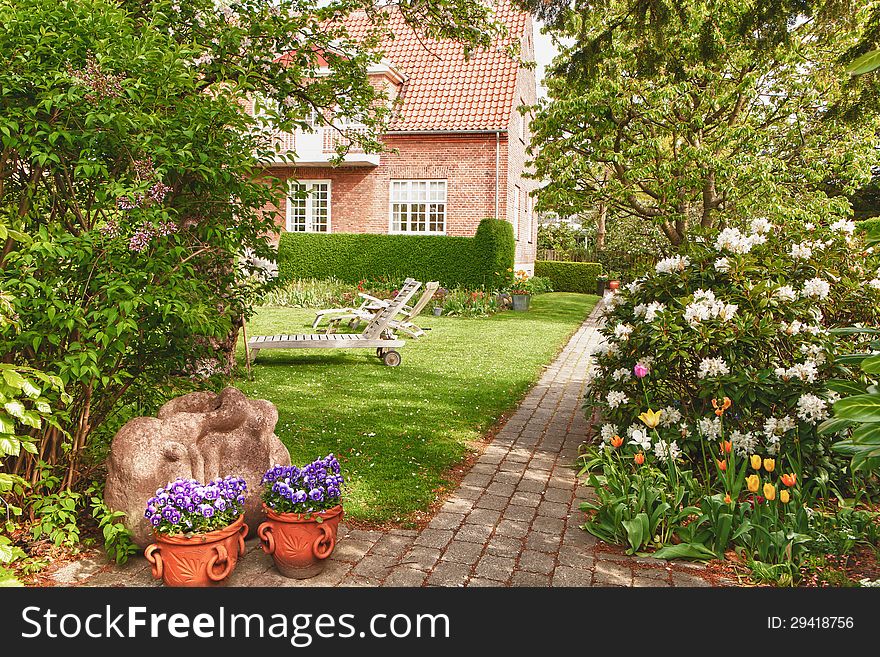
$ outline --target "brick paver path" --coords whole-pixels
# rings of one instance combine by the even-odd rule
[[[366,531],[341,527],[339,542],[322,575],[303,582],[282,577],[255,541],[248,541],[248,549],[229,581],[232,586],[658,586],[708,586],[701,566],[630,557],[599,549],[596,539],[578,527],[585,517],[578,507],[590,491],[578,484],[575,466],[579,447],[586,437],[588,424],[581,406],[590,351],[601,341],[596,326],[599,316],[594,310],[482,454],[451,497],[423,530]],[[55,580],[62,584],[143,586],[154,585],[146,560],[139,556],[120,569],[84,559],[55,572]]]

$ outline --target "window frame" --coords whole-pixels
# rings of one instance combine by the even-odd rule
[[[305,233],[328,234],[332,233],[332,180],[328,179],[302,179],[296,180],[290,179],[287,185],[287,194],[285,200],[286,209],[285,212],[285,228],[286,232],[297,233]],[[292,223],[292,209],[291,194],[293,185],[306,185],[311,189],[316,185],[327,184],[327,231],[318,231],[314,230],[312,210],[312,198],[310,194],[305,198],[306,204],[305,227],[305,231],[296,231],[291,229]]]
[[[421,178],[409,179],[395,178],[389,180],[388,193],[388,234],[393,235],[446,235],[448,226],[449,185],[448,179],[430,178]],[[394,204],[403,202],[393,200],[393,192],[395,183],[407,183],[411,192],[412,183],[427,183],[425,203],[426,209],[425,223],[426,227],[430,225],[430,212],[427,206],[432,204],[430,197],[430,183],[443,183],[444,187],[443,212],[443,231],[438,231],[424,230],[426,231],[394,230]],[[420,202],[409,199],[405,202],[408,206]],[[407,224],[411,226],[411,220],[409,210],[407,216]],[[439,203],[437,200],[432,203]]]

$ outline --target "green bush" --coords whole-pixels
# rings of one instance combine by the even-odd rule
[[[880,217],[871,217],[873,218],[866,219],[862,221],[857,222],[857,228],[861,231],[867,233],[873,230],[874,231],[880,230]]]
[[[513,267],[515,248],[512,226],[506,221],[484,219],[480,224],[474,237],[362,234],[283,233],[278,246],[279,277],[283,280],[337,278],[350,284],[364,279],[413,277],[423,281],[437,280],[447,287],[493,287],[499,274]]]
[[[595,293],[597,276],[603,271],[600,263],[591,263],[560,261],[537,261],[535,265],[535,276],[550,278],[553,288],[557,292]]]

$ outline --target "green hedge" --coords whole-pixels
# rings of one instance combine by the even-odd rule
[[[595,294],[597,276],[602,273],[602,266],[598,263],[573,262],[565,261],[544,261],[538,260],[535,265],[535,275],[550,278],[553,283],[553,289],[558,292],[571,292]]]
[[[874,217],[861,221],[857,222],[857,228],[862,231],[866,233],[870,230],[876,232],[880,229],[880,217]]]
[[[512,225],[505,221],[484,218],[473,237],[431,236],[338,233],[334,234],[302,233],[282,233],[278,249],[279,276],[281,280],[309,278],[324,279],[332,276],[349,283],[386,276],[396,280],[411,276],[422,281],[437,280],[445,287],[492,288],[497,275],[514,266],[515,245]]]

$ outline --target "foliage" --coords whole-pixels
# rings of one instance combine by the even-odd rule
[[[624,278],[629,281],[643,275],[653,267],[659,259],[671,253],[672,249],[661,231],[655,224],[642,221],[626,215],[610,215],[606,220],[606,232],[604,248],[595,250],[594,260],[600,263],[605,271],[620,271]]]
[[[267,471],[262,478],[263,490],[262,499],[266,506],[279,513],[287,513],[310,514],[328,510],[340,504],[344,482],[339,462],[332,453],[301,468],[294,466],[275,466]]]
[[[251,311],[255,279],[239,264],[247,254],[266,260],[273,255],[265,236],[275,228],[262,209],[281,193],[271,178],[253,176],[262,163],[276,158],[274,133],[304,125],[315,109],[358,120],[367,129],[340,133],[338,157],[354,142],[370,152],[382,149],[379,137],[392,108],[382,90],[371,83],[367,70],[383,56],[376,48],[385,27],[386,11],[399,11],[422,35],[459,40],[474,48],[488,45],[496,32],[487,7],[469,0],[438,0],[384,10],[365,0],[251,2],[91,0],[50,4],[41,0],[0,0],[0,217],[8,231],[30,235],[30,241],[6,242],[0,258],[3,292],[10,294],[22,328],[16,336],[4,333],[0,350],[8,360],[58,375],[72,398],[62,425],[30,431],[47,465],[65,470],[61,487],[72,488],[81,474],[79,464],[92,436],[120,407],[153,410],[173,388],[180,392],[182,374],[199,378],[214,371],[229,372],[239,324]],[[341,18],[367,9],[373,27],[349,36]],[[26,479],[37,480],[37,460],[28,454],[13,465]],[[247,97],[264,106],[256,119],[246,111]]]
[[[488,317],[503,309],[498,299],[497,295],[479,290],[472,291],[460,288],[449,290],[444,290],[442,294],[435,296],[438,304],[442,309],[443,315],[454,317]]]
[[[586,246],[587,231],[583,228],[563,221],[549,224],[543,224],[539,226],[537,236],[537,248],[558,251],[567,252],[573,249]]]
[[[734,445],[739,453],[779,453],[808,469],[813,485],[843,482],[846,478],[840,463],[831,457],[826,440],[816,435],[816,425],[828,417],[831,402],[838,396],[828,381],[847,374],[835,354],[836,344],[827,327],[843,323],[878,324],[880,282],[868,281],[877,265],[876,254],[867,254],[863,244],[855,234],[852,222],[837,219],[829,226],[788,224],[781,226],[757,219],[747,234],[729,228],[691,244],[686,254],[659,261],[654,272],[622,289],[608,300],[605,309],[608,321],[601,330],[606,338],[592,370],[588,407],[600,410],[613,432],[624,431],[642,410],[639,395],[646,390],[653,408],[664,408],[663,423],[680,431],[683,450],[692,455],[698,452],[700,434],[717,436],[718,424],[703,418],[711,416],[713,399],[728,396],[736,410],[728,420]],[[633,376],[634,365],[651,371],[645,379]]]
[[[156,491],[156,495],[147,501],[144,515],[157,532],[168,535],[180,535],[201,534],[225,528],[237,520],[242,513],[247,493],[247,484],[243,478],[228,476],[221,479],[216,479],[204,484],[196,480],[179,478]]]
[[[549,278],[554,290],[568,292],[594,293],[596,289],[596,278],[602,271],[602,266],[597,263],[590,263],[559,261],[536,261],[535,266],[536,276]]]
[[[493,288],[498,274],[513,266],[515,244],[511,225],[507,222],[486,219],[481,222],[474,237],[362,234],[285,233],[281,235],[278,250],[279,277],[284,281],[299,278],[335,278],[350,283],[386,276],[396,280],[411,277],[424,281],[435,280],[448,287]]]
[[[235,382],[250,397],[271,399],[280,412],[275,432],[291,452],[292,463],[309,463],[317,454],[336,454],[346,477],[345,505],[348,519],[373,522],[419,522],[441,493],[455,486],[450,474],[504,414],[511,412],[594,306],[595,296],[553,293],[533,297],[529,313],[502,312],[486,318],[463,319],[429,314],[419,318],[419,325],[431,329],[425,339],[406,341],[401,364],[390,377],[370,350],[265,352],[254,366],[254,379]],[[248,326],[251,335],[308,332],[315,314],[303,309],[262,308]]]
[[[870,233],[878,233],[880,230],[880,217],[874,217],[857,222],[858,230],[867,234]]]
[[[326,279],[295,279],[283,281],[273,287],[262,296],[258,304],[260,306],[275,306],[295,308],[322,308],[345,307],[357,302],[356,289],[350,284],[342,282],[338,278],[333,277]],[[365,288],[359,291],[365,291],[370,288]]]
[[[532,124],[535,177],[550,182],[539,191],[537,209],[566,215],[581,214],[600,205],[607,206],[612,222],[625,215],[656,224],[674,246],[683,243],[695,227],[708,229],[799,208],[806,214],[823,214],[849,205],[843,197],[831,198],[823,189],[829,179],[846,194],[868,181],[876,156],[873,137],[878,126],[878,108],[862,97],[877,94],[873,77],[849,77],[844,65],[870,12],[864,7],[850,13],[817,11],[808,21],[765,21],[750,0],[712,3],[701,0],[603,0],[586,11],[554,2],[552,31],[562,49],[547,80],[548,99],[538,104]]]
[[[96,520],[103,539],[105,553],[118,564],[125,564],[129,557],[139,552],[139,547],[133,543],[130,532],[124,524],[125,513],[117,511],[113,511],[104,503],[102,486],[93,484],[86,492],[92,518]]]

